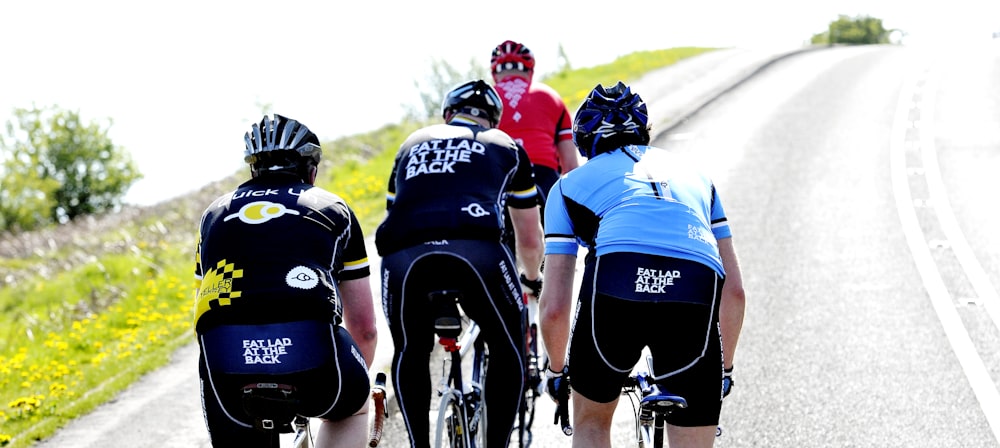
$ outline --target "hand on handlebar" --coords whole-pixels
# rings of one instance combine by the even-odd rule
[[[536,298],[540,297],[541,292],[543,283],[541,277],[535,280],[531,280],[527,279],[525,275],[521,272],[519,279],[522,286],[523,292]]]
[[[568,372],[568,366],[566,366],[559,372],[555,372],[547,368],[546,371],[546,391],[553,400],[558,402],[564,393],[567,397],[570,392],[570,386]]]
[[[732,377],[733,369],[732,367],[729,368],[724,370],[723,384],[723,388],[722,393],[723,398],[727,397],[731,393],[734,382]]]
[[[557,404],[553,423],[560,425],[564,434],[568,436],[573,434],[573,430],[569,418],[568,403],[570,392],[570,379],[568,373],[568,366],[564,366],[561,372],[556,372],[546,368],[546,391]]]

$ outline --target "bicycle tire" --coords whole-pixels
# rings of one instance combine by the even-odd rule
[[[519,410],[518,421],[518,448],[529,448],[532,440],[532,434],[530,428],[533,420],[534,410],[534,405],[533,398],[528,398],[527,393]]]
[[[538,387],[541,381],[541,371],[540,360],[537,354],[537,324],[529,324],[528,329],[528,338],[526,350],[527,378],[522,401],[518,414],[518,448],[530,448],[532,437],[531,428],[533,424],[535,412],[535,401],[538,396]]]
[[[476,420],[472,436],[473,447],[481,448],[486,446],[486,435],[488,430],[487,423],[487,413],[485,383],[488,372],[489,356],[485,344],[481,338],[477,338],[473,355],[473,361],[474,365],[471,377],[472,384],[478,386],[478,390],[473,388],[474,393],[478,394],[474,401],[475,405],[474,413],[472,418]]]
[[[452,389],[443,394],[439,407],[434,448],[471,448],[467,432],[465,428],[466,417],[463,404],[457,396],[460,392]]]

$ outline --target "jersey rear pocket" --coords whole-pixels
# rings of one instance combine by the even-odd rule
[[[332,332],[332,324],[319,321],[297,321],[283,323],[260,325],[223,325],[207,331],[201,338],[202,349],[209,367],[213,371],[229,374],[265,374],[272,375],[294,373],[319,367],[334,357],[334,344]]]
[[[715,296],[716,272],[709,267],[697,262],[676,258],[645,254],[620,252],[607,254],[599,257],[596,262],[596,286],[597,292],[626,300],[660,302],[680,302],[711,305]]]

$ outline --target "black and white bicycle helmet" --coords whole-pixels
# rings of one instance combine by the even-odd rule
[[[265,115],[259,124],[253,124],[251,130],[245,134],[245,162],[251,166],[251,170],[256,173],[268,171],[297,171],[304,167],[318,165],[321,159],[322,151],[318,137],[304,125],[295,120],[274,113],[273,119]]]
[[[454,88],[445,96],[442,106],[442,116],[446,116],[449,111],[457,113],[464,113],[469,115],[488,119],[494,127],[498,125],[502,114],[503,104],[496,90],[489,84],[482,80],[474,80],[462,84]]]

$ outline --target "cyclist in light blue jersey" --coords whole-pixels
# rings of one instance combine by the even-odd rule
[[[730,391],[733,358],[743,319],[745,299],[740,270],[728,221],[712,180],[678,155],[648,145],[650,138],[646,104],[621,82],[610,88],[598,85],[583,102],[574,119],[574,140],[587,162],[555,183],[545,209],[545,285],[540,302],[542,337],[550,357],[549,392],[573,384],[573,446],[610,446],[611,422],[623,382],[647,346],[653,357],[655,382],[687,400],[689,408],[676,410],[667,418],[670,447],[713,445],[722,399]],[[577,251],[580,245],[588,249],[575,321],[570,329],[572,293]]]

